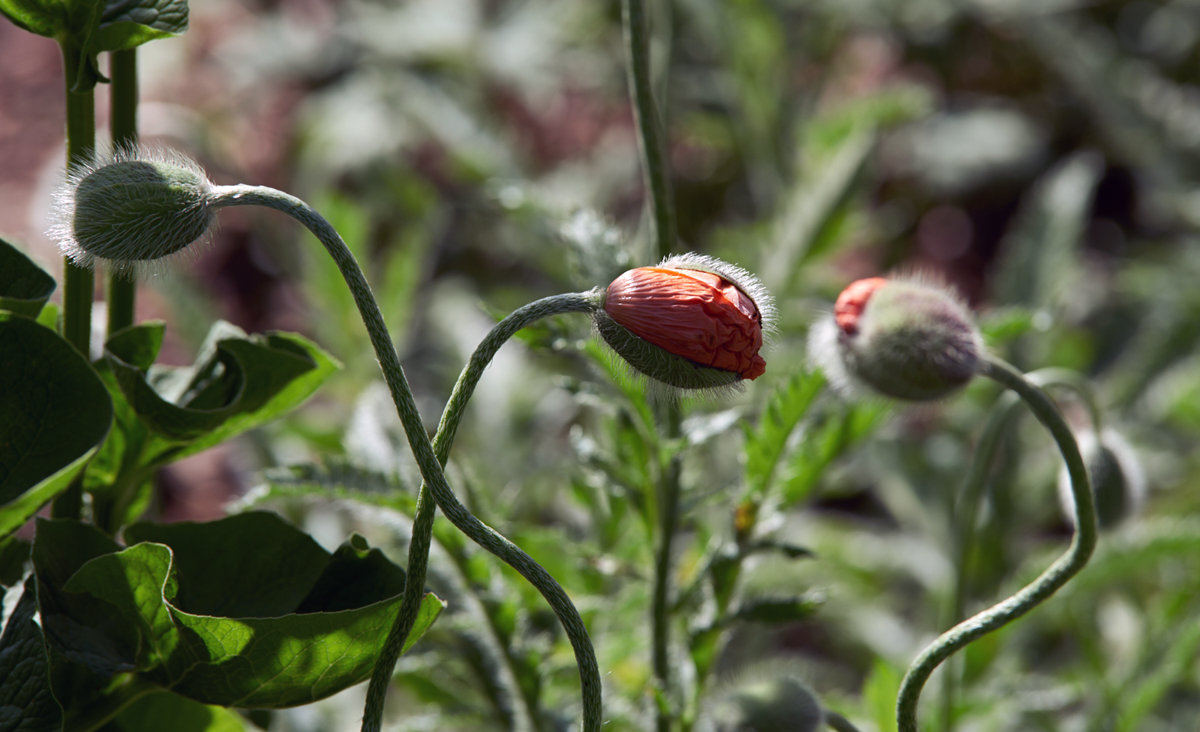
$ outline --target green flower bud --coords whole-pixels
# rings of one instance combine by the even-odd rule
[[[100,159],[74,170],[56,193],[52,222],[47,234],[58,241],[62,253],[80,266],[91,267],[98,261],[119,272],[132,272],[184,250],[206,237],[215,222],[211,204],[214,187],[197,164],[181,155],[164,151],[128,150],[119,152],[107,161]]]
[[[1111,429],[1103,429],[1099,435],[1089,429],[1077,435],[1081,454],[1087,468],[1094,496],[1098,524],[1101,529],[1113,528],[1123,520],[1136,514],[1144,502],[1147,488],[1145,475],[1134,449],[1119,433]],[[1060,473],[1058,487],[1063,513],[1073,523],[1072,498],[1069,476],[1064,468]]]
[[[751,677],[732,684],[730,688],[719,693],[712,712],[713,728],[718,732],[815,732],[824,726],[824,711],[815,693],[805,684],[794,676],[784,673],[777,675],[769,674],[760,669],[751,673]]]
[[[875,277],[851,283],[838,298],[832,318],[817,325],[812,332],[811,351],[833,383],[843,387],[864,387],[892,398],[919,401],[934,400],[947,396],[965,385],[980,369],[983,352],[982,338],[967,309],[960,301],[943,289],[919,281],[887,279]]]

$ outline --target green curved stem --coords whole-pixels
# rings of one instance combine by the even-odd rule
[[[597,289],[589,292],[558,295],[541,299],[516,310],[495,326],[478,346],[460,375],[442,415],[432,446],[439,463],[444,467],[467,404],[479,380],[501,346],[520,330],[546,317],[573,312],[591,312],[599,307],[600,294]],[[435,503],[431,500],[428,482],[423,482],[418,494],[410,541],[406,584],[399,613],[390,631],[369,683],[362,732],[378,730],[386,691],[396,662],[417,618],[422,600],[435,514]]]
[[[903,680],[898,694],[896,715],[900,732],[917,732],[916,710],[921,690],[936,667],[949,656],[978,638],[1005,625],[1028,612],[1057,591],[1086,565],[1096,545],[1097,527],[1094,503],[1088,475],[1073,434],[1052,400],[1015,368],[996,357],[987,356],[981,373],[1015,392],[1050,433],[1062,454],[1069,474],[1074,506],[1075,530],[1069,549],[1031,583],[1001,602],[959,623],[941,635],[920,654],[910,667]]]
[[[256,205],[276,209],[299,221],[317,237],[334,261],[347,284],[364,323],[421,474],[438,506],[452,523],[472,540],[510,565],[538,589],[557,615],[572,643],[580,673],[583,699],[583,730],[597,732],[601,725],[601,687],[598,666],[585,626],[565,591],[544,568],[504,537],[478,520],[458,502],[445,477],[443,470],[422,422],[415,401],[379,308],[367,281],[353,255],[333,226],[301,199],[278,190],[259,186],[234,185],[215,187],[210,200],[212,207]]]
[[[639,133],[638,138],[644,166],[646,180],[651,196],[650,200],[655,228],[655,241],[659,259],[665,258],[672,252],[677,236],[666,147],[659,110],[654,101],[650,68],[650,48],[648,24],[643,0],[623,0],[623,22],[628,54],[628,81]]]
[[[972,462],[953,511],[952,524],[957,529],[953,554],[957,559],[956,572],[947,623],[957,622],[965,611],[967,588],[968,560],[973,550],[978,508],[986,485],[989,471],[994,462],[1001,443],[1021,402],[1016,392],[1006,392],[995,405],[979,439]],[[1076,393],[1088,413],[1093,429],[1099,434],[1102,423],[1102,416],[1089,384],[1079,372],[1060,368],[1046,368],[1025,374],[1025,379],[1038,388],[1065,387]],[[944,675],[942,694],[942,728],[948,730],[957,689],[958,673],[946,671]]]

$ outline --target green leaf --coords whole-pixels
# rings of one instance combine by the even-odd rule
[[[30,32],[47,37],[56,37],[66,26],[66,14],[60,0],[0,0],[0,12],[19,27]]]
[[[1103,169],[1103,160],[1096,153],[1084,152],[1072,156],[1045,176],[1024,204],[1014,228],[1006,235],[994,279],[995,298],[999,303],[1037,308],[1054,306],[1071,293],[1079,271],[1078,258],[1081,237],[1090,212],[1092,199]]]
[[[57,285],[53,278],[12,245],[0,238],[0,310],[7,310],[27,317],[36,318]]]
[[[0,728],[22,732],[58,729],[61,722],[61,713],[51,693],[48,681],[46,657],[40,628],[34,617],[37,610],[35,580],[31,577],[26,581],[23,592],[0,637]]]
[[[183,33],[188,27],[188,5],[186,0],[108,0],[95,32],[90,38],[89,51],[94,52],[124,50],[134,48],[149,41]]]
[[[6,395],[0,401],[0,536],[6,536],[20,526],[42,506],[66,488],[105,439],[112,419],[112,405],[105,387],[86,360],[59,335],[28,319],[0,311],[0,394]]]
[[[104,685],[121,679],[111,675],[122,670],[145,687],[167,689],[204,704],[273,708],[309,703],[366,679],[399,608],[404,573],[356,535],[331,556],[303,533],[268,512],[254,512],[204,524],[136,525],[126,530],[126,539],[140,542],[118,551],[93,529],[77,522],[40,521],[34,552],[39,582],[45,587],[43,613],[62,684],[54,687],[65,709],[75,710],[76,696],[95,705],[102,705]],[[429,628],[445,605],[430,593],[425,599],[409,645]]]
[[[226,322],[215,323],[193,367],[157,368],[150,366],[162,337],[160,324],[144,324],[120,332],[106,346],[105,360],[128,403],[153,434],[146,445],[142,465],[156,465],[198,452],[244,431],[270,421],[305,401],[338,366],[335,360],[317,346],[299,335],[278,333],[252,337]]]
[[[101,79],[96,58],[100,52],[131,49],[151,40],[178,34],[186,31],[188,20],[187,0],[0,0],[0,12],[20,27],[33,33],[55,39],[64,49],[69,64],[68,77],[74,79],[72,92],[88,92]]]
[[[174,732],[243,732],[248,727],[239,714],[221,707],[203,704],[169,692],[156,692],[143,697],[125,709],[105,728],[106,732],[147,732],[151,730],[170,730]]]
[[[755,428],[746,428],[745,456],[745,474],[748,491],[747,498],[759,501],[771,485],[777,467],[787,452],[789,440],[800,421],[808,411],[826,383],[820,372],[799,371],[787,382],[775,390],[768,399],[768,407]]]

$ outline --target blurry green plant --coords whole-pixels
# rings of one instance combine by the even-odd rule
[[[576,135],[575,117],[557,118],[548,83],[617,78],[615,3],[462,3],[341,3],[337,44],[319,53],[287,33],[271,36],[295,69],[246,65],[261,85],[311,89],[288,161],[367,267],[398,341],[408,341],[421,405],[452,385],[450,363],[492,325],[473,302],[524,303],[531,292],[585,289],[677,249],[679,242],[756,270],[778,298],[780,320],[764,376],[747,392],[663,402],[576,323],[554,317],[515,334],[528,348],[501,353],[445,469],[474,513],[489,516],[568,590],[598,649],[609,729],[708,729],[771,716],[777,691],[811,690],[830,729],[893,729],[905,668],[927,638],[1038,576],[1071,528],[1055,498],[1061,462],[992,385],[970,383],[957,398],[915,410],[835,399],[825,373],[807,366],[807,326],[846,281],[916,259],[950,271],[984,307],[978,321],[989,351],[1033,372],[1081,435],[1118,428],[1138,450],[1153,494],[1106,528],[1090,566],[1035,613],[976,641],[942,665],[920,728],[1188,730],[1197,716],[1195,550],[1197,398],[1197,319],[1192,91],[1199,19],[1186,0],[1161,3],[816,3],[771,2],[648,4],[655,33],[647,71],[663,125],[656,196],[638,237],[563,209],[563,200],[628,215],[632,172],[622,126],[590,139],[588,155],[559,159],[555,135]],[[154,366],[162,327],[145,323],[109,339],[110,354],[90,365],[54,333],[53,281],[12,248],[0,248],[0,380],[0,394],[40,394],[31,384],[61,383],[45,400],[0,401],[10,425],[46,413],[45,431],[3,431],[5,442],[32,456],[4,484],[6,532],[76,480],[95,525],[113,535],[147,511],[153,469],[288,412],[291,397],[246,394],[261,410],[194,438],[178,432],[205,428],[209,376],[233,367],[249,380],[314,363],[284,391],[293,396],[328,378],[333,359],[298,335],[245,336],[221,325],[188,370]],[[560,729],[578,714],[578,677],[556,621],[532,586],[482,557],[461,532],[432,522],[429,580],[450,607],[392,673],[388,725],[445,729]],[[298,446],[312,461],[269,472],[244,503],[279,509],[300,523],[329,517],[392,547],[421,532],[420,478],[380,386],[361,387],[375,367],[353,335],[356,307],[334,265],[316,260],[304,266],[303,287],[317,317],[312,338],[351,364],[321,410],[256,437],[266,465],[294,463]],[[192,615],[185,547],[134,523],[121,545],[90,537],[88,524],[54,519],[91,550],[73,558],[44,553],[81,594],[50,617],[71,629],[80,607],[137,620],[135,632],[101,614],[103,674],[121,666],[111,702],[148,690],[110,722],[115,729],[160,729],[164,718],[219,730],[268,722],[219,707],[236,701],[158,691],[183,659],[224,650],[161,630]],[[47,643],[25,592],[8,624],[0,663],[35,657]],[[166,566],[179,577],[130,606],[122,592],[134,569],[155,580]],[[10,602],[29,548],[10,538],[0,546]],[[93,693],[50,651],[50,690]],[[54,717],[53,695],[17,702],[33,720]],[[394,613],[396,570],[381,571],[380,600]],[[295,23],[284,6],[260,9],[276,31]],[[26,364],[51,362],[62,375],[21,377]],[[359,713],[318,702],[337,728]],[[252,620],[233,607],[211,619],[231,627]],[[393,619],[382,612],[370,620],[377,646]],[[308,565],[345,577],[337,555]],[[271,728],[295,729],[305,721],[275,713]],[[611,81],[586,90],[608,103]],[[302,611],[270,619],[306,623]]]

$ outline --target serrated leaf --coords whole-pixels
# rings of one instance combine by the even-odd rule
[[[112,405],[105,387],[87,361],[59,335],[26,318],[0,311],[0,394],[5,395],[0,401],[0,538],[17,529],[44,504],[65,489],[103,442],[112,421]]]
[[[773,392],[767,401],[768,407],[756,426],[746,430],[745,454],[745,472],[748,499],[761,499],[772,483],[777,467],[785,455],[791,436],[825,384],[825,380],[819,371],[800,371]]]
[[[14,246],[0,238],[0,310],[6,310],[27,317],[36,318],[49,298],[56,286],[54,279]]]
[[[172,691],[205,704],[273,708],[309,703],[366,679],[399,608],[404,573],[356,536],[331,557],[304,534],[272,514],[257,512],[205,524],[137,525],[126,531],[127,538],[157,538],[118,550],[89,526],[76,522],[40,521],[34,553],[46,621],[60,683],[54,687],[65,708],[83,717],[88,704],[100,706],[117,670],[135,682]],[[445,605],[431,594],[425,596],[409,646],[427,630]],[[353,604],[340,592],[353,584]]]

